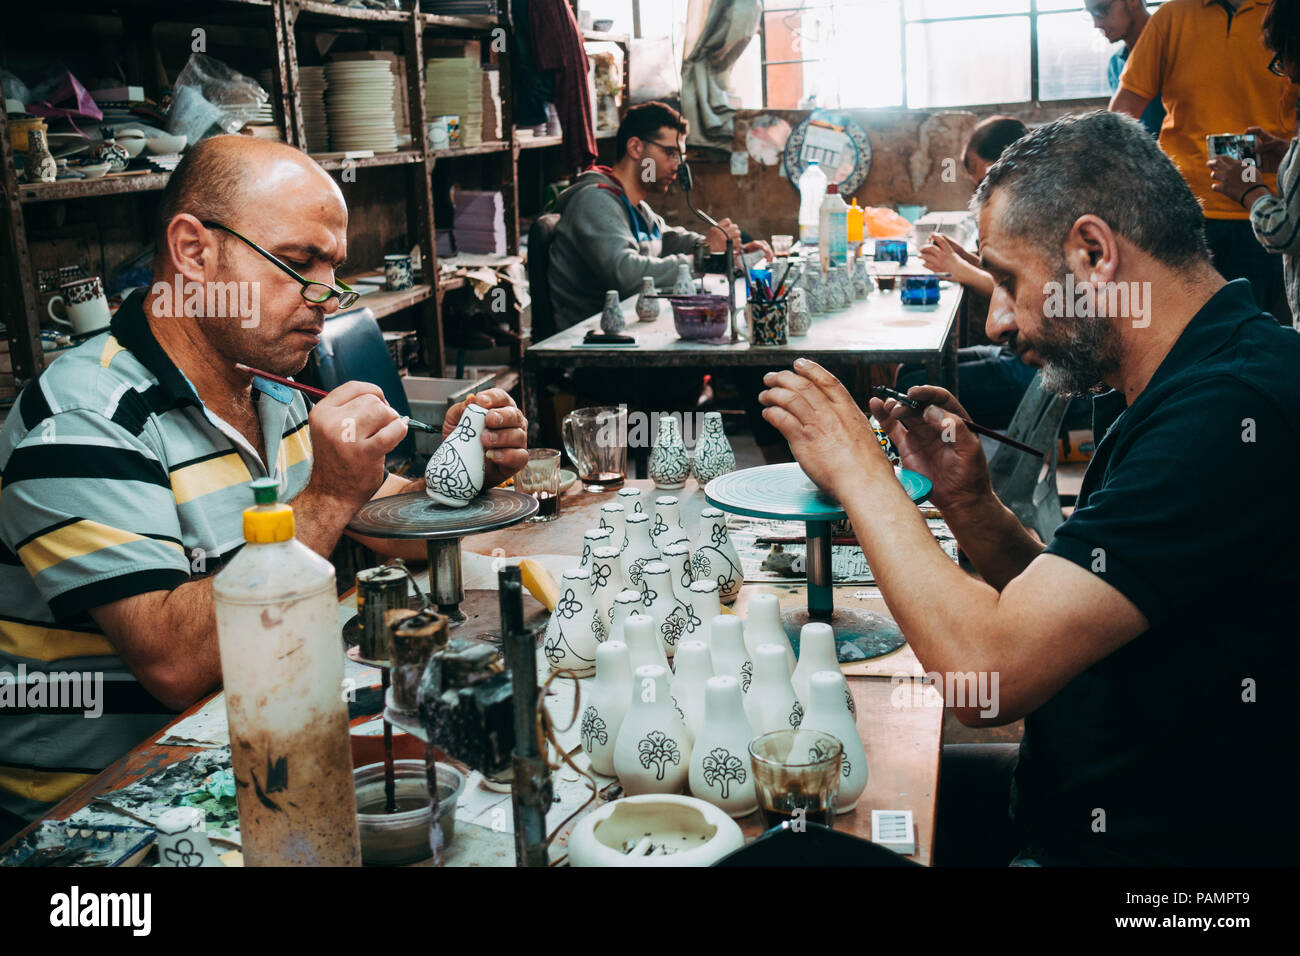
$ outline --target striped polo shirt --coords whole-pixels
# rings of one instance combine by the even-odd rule
[[[243,545],[242,512],[253,502],[247,484],[256,477],[278,477],[284,501],[307,486],[312,458],[306,405],[300,393],[270,382],[253,383],[270,470],[239,431],[205,408],[193,386],[160,347],[145,318],[142,291],[131,296],[116,313],[108,330],[59,357],[21,394],[0,435],[0,807],[31,819],[156,731],[174,715],[139,684],[90,615],[88,610],[137,594],[171,589],[219,570]]]

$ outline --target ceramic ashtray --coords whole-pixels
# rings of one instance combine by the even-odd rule
[[[569,864],[574,867],[620,866],[677,867],[689,866],[698,867],[708,866],[742,846],[744,842],[740,827],[722,810],[700,799],[672,794],[645,794],[619,799],[587,815],[575,827],[568,840]]]

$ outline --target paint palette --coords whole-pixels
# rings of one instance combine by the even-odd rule
[[[135,866],[146,855],[155,838],[155,830],[141,827],[109,825],[89,826],[58,821],[44,821],[28,835],[17,841],[0,858],[0,866],[33,867],[104,867]]]

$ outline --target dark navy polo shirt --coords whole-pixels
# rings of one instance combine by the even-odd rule
[[[1296,605],[1300,597],[1300,561],[1292,484],[1300,473],[1300,336],[1258,309],[1245,279],[1225,284],[1192,319],[1148,384],[1099,441],[1072,515],[1059,529],[1046,551],[1080,565],[1123,593],[1151,623],[1147,631],[1079,675],[1026,719],[1011,803],[1023,846],[1041,862],[1069,864],[1172,864],[1293,863],[1300,861],[1300,795],[1297,791],[1300,731],[1296,684],[1300,675]]]

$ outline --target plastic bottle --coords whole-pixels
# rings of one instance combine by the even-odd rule
[[[818,242],[819,210],[827,188],[828,180],[816,161],[812,161],[799,178],[798,187],[800,192],[799,231],[801,242],[808,246]]]
[[[864,210],[858,206],[855,197],[847,213],[847,239],[850,244],[862,242],[864,237]]]
[[[820,206],[819,238],[818,242],[820,264],[823,272],[847,264],[847,228],[848,208],[838,193],[838,185],[833,183],[827,186],[825,198]]]
[[[346,702],[342,693],[343,659],[333,565],[296,540],[292,508],[277,502],[278,483],[272,478],[252,481],[256,506],[244,511],[243,526],[246,546],[214,579],[214,599],[244,860],[247,866],[359,866],[361,859]]]

